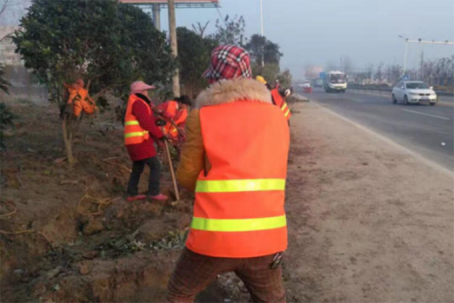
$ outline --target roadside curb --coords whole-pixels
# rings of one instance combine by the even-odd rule
[[[294,101],[292,102],[309,102],[310,100],[310,99],[298,93],[296,93],[291,96],[290,96],[288,101],[290,102]]]

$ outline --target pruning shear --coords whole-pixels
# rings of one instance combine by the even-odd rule
[[[279,252],[274,255],[272,263],[270,265],[270,269],[275,269],[281,264],[283,256],[283,252]]]

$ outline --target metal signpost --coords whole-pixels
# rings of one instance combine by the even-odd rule
[[[408,48],[408,44],[410,43],[423,44],[428,44],[447,45],[454,45],[454,41],[444,40],[446,41],[424,40],[420,39],[414,40],[404,37],[401,35],[399,35],[399,38],[403,39],[405,42],[404,62],[403,69],[403,74],[404,76],[407,70],[407,62]]]
[[[177,58],[178,52],[176,30],[176,25],[175,8],[219,8],[219,0],[118,0],[122,3],[134,5],[139,7],[146,11],[146,10],[151,8],[153,15],[153,21],[156,29],[161,30],[160,17],[161,8],[168,8],[169,16],[169,38],[173,56]],[[173,93],[175,97],[179,97],[180,95],[179,74],[178,69],[173,77]]]
[[[141,8],[145,11],[152,11],[153,15],[153,19],[155,26],[159,31],[161,29],[160,22],[160,16],[161,8],[168,8],[168,0],[118,0],[122,3],[132,4]],[[174,3],[175,8],[220,8],[219,0],[175,0]]]

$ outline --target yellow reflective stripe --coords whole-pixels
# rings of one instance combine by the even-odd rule
[[[290,110],[289,110],[283,115],[286,117],[290,114]]]
[[[127,133],[123,136],[126,138],[135,137],[141,137],[145,134],[149,132],[146,131],[142,131],[144,132],[137,132]]]
[[[282,112],[283,110],[284,112],[287,107],[287,104],[284,102],[283,106],[281,108]]]
[[[265,218],[243,219],[211,219],[194,217],[191,224],[192,229],[216,232],[242,232],[274,229],[284,227],[286,226],[286,216],[271,217]]]
[[[135,125],[139,125],[139,122],[137,121],[127,121],[126,123],[125,121],[125,126]]]
[[[281,190],[285,190],[285,179],[244,179],[242,180],[216,180],[204,181],[198,180],[196,186],[196,192],[237,192],[260,191]]]

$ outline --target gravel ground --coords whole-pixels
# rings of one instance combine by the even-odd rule
[[[289,245],[284,266],[288,302],[454,302],[454,263],[453,259],[454,235],[454,221],[453,176],[401,147],[313,103],[295,103],[293,107],[294,115],[291,122],[292,142],[289,170],[286,207],[289,220]]]

